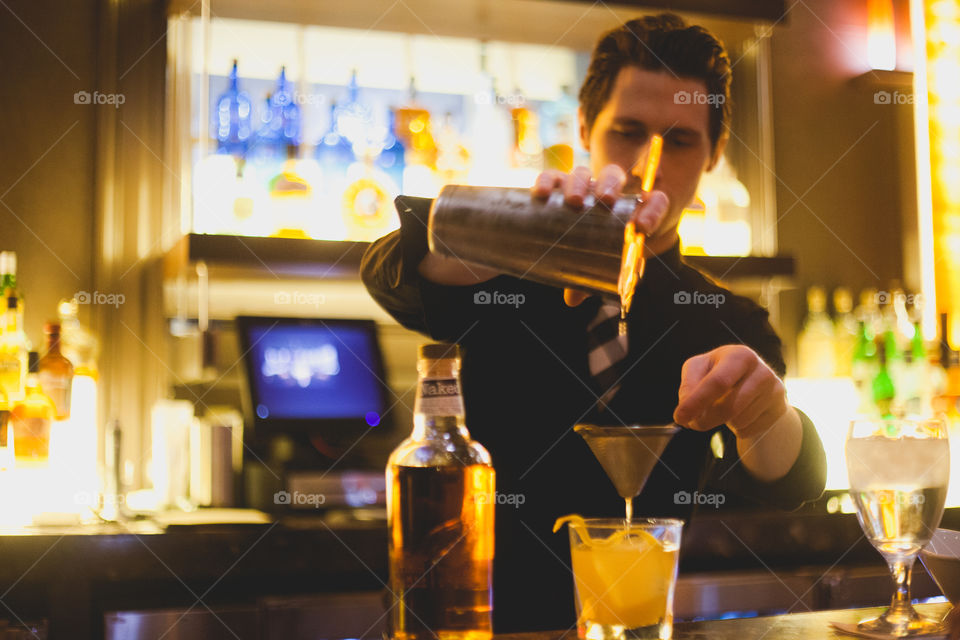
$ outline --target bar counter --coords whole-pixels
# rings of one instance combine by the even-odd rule
[[[837,631],[831,627],[830,622],[853,623],[877,615],[883,611],[882,607],[836,610],[788,614],[778,616],[682,623],[674,625],[673,640],[830,640],[855,637]],[[496,635],[494,640],[577,640],[576,629],[561,631]],[[931,618],[940,619],[950,610],[948,602],[916,605],[917,610]]]
[[[253,632],[265,609],[274,614],[292,609],[287,600],[321,593],[323,607],[338,606],[341,616],[367,621],[369,611],[383,612],[383,589],[387,576],[387,532],[383,521],[326,515],[287,515],[263,524],[163,526],[148,520],[73,527],[30,528],[16,531],[0,530],[2,603],[24,621],[48,620],[54,638],[68,628],[70,639],[105,638],[106,627],[143,626],[143,615],[164,610],[170,617],[157,616],[163,632],[191,610],[191,617],[216,612],[216,626],[223,620],[240,640],[263,638]],[[704,513],[685,527],[676,615],[688,619],[705,611],[769,613],[775,611],[835,610],[886,602],[893,590],[884,561],[866,541],[854,514],[797,513]],[[677,624],[676,638],[714,637],[715,629],[731,629],[730,634],[715,637],[761,637],[772,622],[786,634],[770,637],[835,637],[791,634],[795,624],[810,624],[810,633],[833,633],[807,613],[773,618],[744,618],[733,621]],[[940,594],[918,561],[913,571],[913,595],[922,599]],[[960,509],[947,509],[941,526],[960,530]],[[316,601],[307,601],[299,608],[327,616]],[[361,637],[369,622],[358,629],[326,637]],[[364,613],[345,614],[355,601],[366,603]],[[335,605],[342,594],[351,594],[344,606]],[[561,631],[542,639],[560,637]]]

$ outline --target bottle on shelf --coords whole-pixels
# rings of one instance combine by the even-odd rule
[[[522,104],[511,109],[510,113],[513,126],[512,165],[517,168],[532,169],[539,172],[543,163],[543,146],[540,136],[539,117],[536,111]],[[515,96],[521,96],[520,89],[515,89]]]
[[[833,324],[826,312],[826,295],[822,287],[814,286],[809,288],[807,294],[808,314],[798,338],[798,354],[800,377],[820,378],[835,376],[835,353]]]
[[[494,552],[494,497],[495,475],[488,452],[470,436],[466,426],[459,378],[460,360],[457,345],[429,344],[420,347],[413,431],[391,454],[386,469],[390,579],[390,592],[395,600],[388,618],[390,637],[427,640],[438,633],[479,640],[492,638],[492,563]],[[429,571],[430,580],[420,579]]]
[[[62,355],[60,347],[61,325],[56,322],[47,322],[44,327],[44,332],[46,336],[46,352],[38,364],[38,371],[40,384],[44,391],[54,403],[56,410],[55,419],[64,420],[70,417],[71,395],[74,372],[74,368],[71,362]]]
[[[256,143],[258,152],[266,155],[282,164],[287,158],[287,151],[290,146],[299,147],[301,131],[301,115],[300,108],[295,99],[291,84],[286,77],[285,66],[281,68],[274,91],[267,96],[266,107],[260,126],[257,132]]]
[[[396,131],[396,115],[394,109],[388,109],[387,112],[389,121],[387,131],[383,141],[382,147],[375,160],[375,166],[391,180],[390,190],[396,195],[403,193],[403,175],[405,164],[405,149],[402,142],[398,137]]]
[[[543,156],[543,169],[555,169],[568,173],[572,171],[575,165],[575,154],[577,123],[577,101],[568,85],[563,85],[560,97],[555,101],[544,104],[541,110],[541,137],[544,145]]]
[[[63,356],[70,361],[73,366],[75,376],[85,376],[96,378],[98,373],[97,362],[99,346],[97,339],[78,319],[79,307],[77,300],[73,299],[61,299],[58,305],[58,313],[60,328],[60,350]]]
[[[407,100],[405,104],[395,110],[396,126],[396,134],[406,149],[403,183],[404,194],[427,197],[435,197],[440,187],[439,179],[436,173],[440,150],[434,134],[430,111],[418,102],[415,77],[410,77]]]
[[[904,369],[901,388],[901,394],[904,410],[907,415],[924,415],[929,413],[933,406],[933,379],[930,373],[929,362],[920,321],[915,321],[913,328],[913,335],[903,355]]]
[[[216,98],[214,105],[214,135],[218,144],[216,153],[227,154],[240,158],[245,156],[253,132],[252,121],[252,102],[249,95],[244,91],[240,91],[238,76],[238,61],[234,58],[228,78],[228,88]]]
[[[952,348],[950,340],[950,319],[947,313],[940,313],[940,350],[939,357],[941,376],[940,384],[941,390],[935,400],[935,405],[938,411],[946,414],[954,427],[960,424],[960,408],[958,404],[960,400],[960,352]]]
[[[861,319],[858,323],[858,330],[851,365],[851,376],[857,389],[860,400],[859,411],[868,411],[873,404],[871,385],[876,374],[878,365],[876,344],[870,325]]]
[[[11,251],[2,251],[0,254],[0,291],[5,291],[11,288],[15,293],[17,290],[17,279],[16,275],[17,267],[17,256],[15,252]]]
[[[0,253],[0,292],[5,296],[8,289],[18,298],[18,321],[20,326],[23,327],[24,315],[24,297],[18,285],[17,270],[18,261],[16,252],[12,251],[4,251]]]
[[[437,136],[436,142],[437,146],[437,176],[440,184],[459,184],[465,181],[470,168],[471,156],[468,150],[462,143],[460,134],[454,126],[452,113],[447,112],[444,117],[443,124]]]
[[[853,313],[853,299],[850,290],[844,287],[839,287],[834,290],[833,299],[835,313],[834,324],[834,336],[836,376],[847,377],[852,376],[852,366],[856,347],[859,328],[857,321]]]
[[[28,362],[28,353],[30,349],[30,343],[20,325],[18,307],[18,299],[13,290],[8,288],[5,292],[6,310],[3,317],[3,330],[0,334],[0,384],[3,388],[10,402],[15,402],[21,399],[24,394]]]
[[[876,349],[878,368],[871,384],[871,389],[873,404],[881,417],[886,417],[894,415],[896,392],[893,380],[888,370],[885,340],[878,340]]]
[[[56,415],[56,408],[52,400],[43,391],[39,378],[39,353],[30,350],[28,358],[29,371],[26,378],[24,397],[14,404],[9,421],[17,464],[46,463],[49,455],[51,425]]]

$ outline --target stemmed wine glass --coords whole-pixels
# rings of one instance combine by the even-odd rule
[[[858,628],[863,631],[906,637],[940,631],[941,623],[922,616],[912,607],[909,590],[911,569],[920,550],[929,542],[941,519],[949,481],[949,449],[947,424],[942,418],[917,420],[891,419],[856,420],[851,423],[845,447],[850,493],[856,507],[858,519],[868,539],[886,560],[896,584],[896,590],[889,609],[876,618],[860,622]]]

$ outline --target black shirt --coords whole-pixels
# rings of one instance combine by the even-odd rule
[[[676,407],[682,364],[689,358],[725,344],[744,343],[754,350],[782,377],[785,371],[779,338],[769,324],[767,312],[748,299],[731,294],[682,261],[678,245],[648,261],[628,318],[629,349],[622,386],[606,410],[600,411],[588,364],[587,327],[602,302],[594,296],[576,308],[565,305],[562,290],[503,275],[474,286],[441,286],[423,279],[416,270],[427,250],[423,200],[409,198],[401,208],[401,229],[374,242],[363,257],[361,276],[372,297],[402,325],[438,340],[457,342],[462,346],[462,381],[468,430],[490,452],[497,475],[496,554],[494,569],[494,620],[496,633],[565,628],[575,621],[567,532],[550,533],[556,518],[573,512],[590,517],[620,517],[625,505],[584,441],[571,428],[576,424],[668,424]],[[713,509],[717,500],[697,506],[692,495],[723,495],[723,510],[749,503],[791,509],[820,496],[825,483],[825,456],[814,426],[802,415],[804,429],[800,456],[785,477],[768,484],[757,480],[739,463],[734,436],[725,425],[707,433],[682,429],[671,441],[634,504],[636,516],[691,518],[696,509]],[[710,447],[716,433],[723,446]]]

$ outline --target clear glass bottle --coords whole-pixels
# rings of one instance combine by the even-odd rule
[[[39,354],[32,350],[29,354],[29,372],[26,379],[24,398],[13,405],[9,423],[13,433],[14,452],[17,464],[46,463],[49,456],[50,428],[56,414],[56,408],[52,400],[43,392],[38,375]]]
[[[853,299],[851,291],[844,287],[839,287],[833,291],[833,300],[835,313],[834,324],[834,338],[836,375],[849,378],[852,374],[852,366],[858,338],[858,323],[853,313]]]
[[[38,363],[39,368],[38,372],[40,383],[44,391],[53,401],[56,407],[56,420],[64,420],[70,417],[71,396],[74,368],[71,362],[61,354],[60,341],[61,327],[59,323],[49,322],[44,327],[44,332],[47,337],[47,351]]]
[[[99,346],[97,339],[78,319],[79,307],[78,301],[74,298],[69,300],[64,299],[59,302],[58,312],[61,328],[60,347],[62,354],[74,365],[74,374],[97,378],[97,361]]]
[[[492,636],[492,564],[494,553],[494,497],[495,475],[487,450],[471,439],[466,427],[459,378],[460,360],[457,345],[429,344],[420,347],[413,431],[391,454],[387,468],[390,589],[394,602],[389,615],[389,635],[396,640],[489,640]]]
[[[834,329],[833,324],[826,312],[826,292],[820,287],[814,286],[809,288],[807,293],[808,313],[804,326],[798,338],[798,348],[799,372],[801,377],[820,378],[831,377],[835,375],[835,362]]]

